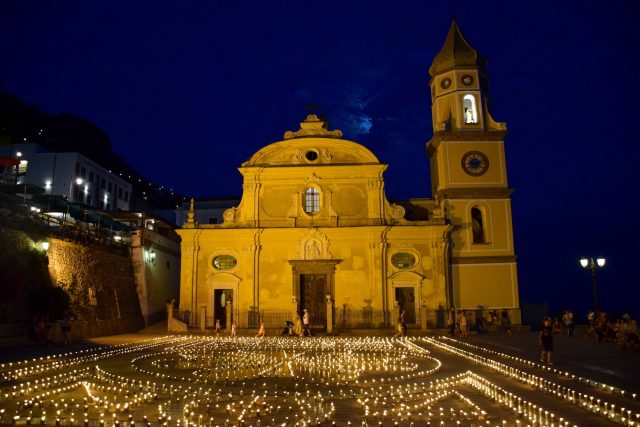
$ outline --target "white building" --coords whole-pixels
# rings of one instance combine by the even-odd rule
[[[85,204],[100,210],[112,211],[121,210],[126,211],[130,209],[132,188],[131,184],[78,152],[63,152],[59,153],[47,152],[42,146],[30,143],[4,146],[0,146],[0,155],[19,160],[17,179],[19,185],[25,184],[43,188],[46,194],[63,196],[72,202]],[[3,170],[4,176],[12,172]],[[10,167],[4,166],[5,170]]]

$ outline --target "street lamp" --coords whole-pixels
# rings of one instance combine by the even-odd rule
[[[597,288],[597,269],[604,267],[606,262],[605,258],[596,258],[594,261],[594,258],[580,258],[580,263],[583,268],[590,268],[592,275],[592,282],[595,310],[599,311],[598,295]]]
[[[72,200],[73,200],[73,195],[72,197],[74,179],[72,178],[70,185],[69,197],[67,201],[67,210],[65,218],[65,220],[67,220],[69,215],[69,206]],[[76,179],[75,177],[75,182],[79,187],[84,181],[82,178],[78,177]]]
[[[81,178],[79,177],[76,178],[71,180],[70,185],[69,200],[71,201],[73,198],[72,193],[73,189],[73,185],[74,181],[79,186],[85,181]]]

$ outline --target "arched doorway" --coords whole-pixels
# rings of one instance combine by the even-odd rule
[[[303,315],[303,311],[306,307],[309,313],[312,330],[319,332],[325,331],[327,327],[326,297],[328,294],[332,300],[335,294],[335,265],[339,263],[339,260],[290,260],[289,262],[292,267],[292,295],[298,302],[297,312],[302,320]]]

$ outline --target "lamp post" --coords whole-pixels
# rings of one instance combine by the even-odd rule
[[[596,258],[594,261],[594,258],[580,258],[580,263],[583,268],[588,268],[591,270],[592,278],[592,283],[594,300],[595,310],[600,312],[598,300],[597,283],[597,269],[604,267],[606,261],[605,258]]]
[[[73,186],[74,181],[79,186],[84,182],[83,179],[78,177],[79,178],[72,179],[70,183],[70,187],[69,200],[71,201],[73,198],[72,194]]]
[[[70,186],[69,197],[67,203],[67,210],[65,220],[67,220],[69,215],[69,210],[70,204],[73,199],[72,193],[73,191],[73,183],[75,180],[75,182],[78,186],[82,184],[84,182],[82,178],[78,177],[74,180],[73,177],[72,176],[72,180],[70,182]]]

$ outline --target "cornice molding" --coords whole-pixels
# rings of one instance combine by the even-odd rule
[[[507,263],[516,263],[518,258],[514,255],[515,256],[482,256],[460,257],[451,257],[451,264],[455,265],[468,264],[484,264]]]
[[[427,152],[430,157],[442,142],[473,142],[484,141],[503,142],[505,138],[508,134],[508,130],[484,130],[480,131],[476,130],[462,131],[447,131],[436,131],[427,143]]]
[[[449,188],[447,189],[439,190],[436,197],[440,200],[447,199],[509,199],[516,190],[512,188]]]

